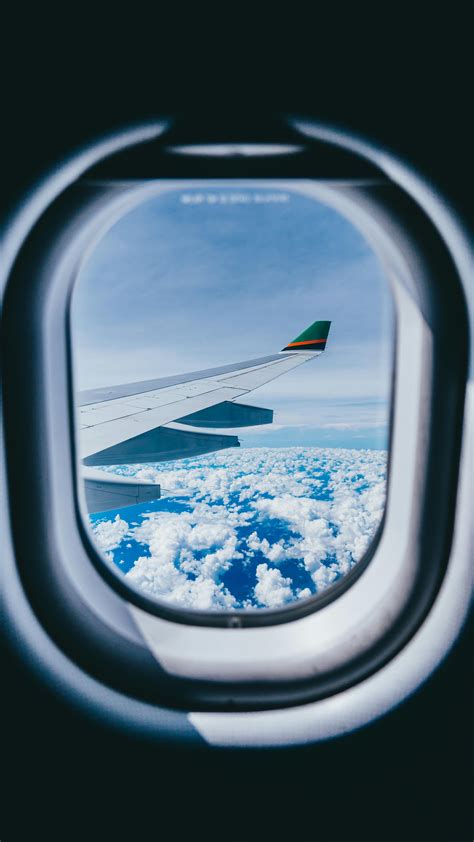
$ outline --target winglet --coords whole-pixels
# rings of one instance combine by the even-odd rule
[[[331,321],[316,321],[293,340],[288,345],[281,350],[283,351],[322,351],[325,349]]]

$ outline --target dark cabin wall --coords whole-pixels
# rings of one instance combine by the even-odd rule
[[[189,109],[272,108],[313,114],[374,137],[417,165],[445,191],[449,200],[466,215],[470,193],[466,188],[471,161],[468,131],[471,89],[467,4],[419,4],[336,3],[325,16],[320,5],[311,21],[283,9],[276,36],[273,17],[256,33],[254,19],[244,20],[240,7],[223,8],[211,26],[200,21],[201,29],[183,13],[178,26],[151,21],[132,6],[123,14],[117,8],[101,26],[81,8],[70,7],[58,31],[58,20],[44,20],[44,9],[29,13],[9,30],[2,99],[3,209],[61,156],[93,136],[134,119]],[[378,722],[352,735],[321,745],[299,749],[251,752],[163,749],[123,740],[78,718],[34,684],[6,654],[2,662],[2,693],[3,839],[73,838],[82,831],[83,839],[244,839],[391,840],[469,840],[470,723],[468,640],[464,637],[442,667],[413,698]]]

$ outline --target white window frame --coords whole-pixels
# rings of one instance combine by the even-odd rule
[[[103,654],[104,695],[93,703],[103,709],[106,696],[129,693],[126,719],[135,724],[139,705],[143,722],[161,722],[161,732],[170,726],[160,703],[173,701],[187,711],[176,717],[185,733],[194,732],[213,744],[271,744],[324,738],[359,725],[396,703],[427,675],[453,641],[466,613],[469,593],[469,546],[466,542],[467,454],[463,452],[464,479],[459,488],[455,538],[432,577],[419,551],[428,459],[434,333],[429,306],[419,293],[417,273],[433,270],[420,259],[419,244],[403,221],[403,189],[412,192],[428,217],[433,204],[435,221],[446,221],[444,249],[457,259],[458,273],[463,277],[466,251],[462,233],[451,216],[405,168],[359,141],[318,126],[299,123],[301,132],[342,146],[374,161],[390,178],[389,185],[327,185],[300,181],[287,186],[332,204],[362,230],[381,259],[390,278],[397,309],[397,336],[391,452],[387,504],[382,533],[370,561],[340,594],[311,613],[274,625],[216,626],[157,615],[127,599],[126,590],[110,588],[112,572],[90,557],[95,554],[76,503],[78,467],[72,449],[74,401],[71,378],[68,313],[72,284],[82,261],[104,231],[131,206],[164,189],[163,183],[70,186],[79,175],[103,155],[161,133],[163,124],[125,132],[83,154],[46,182],[13,221],[6,240],[11,263],[23,245],[12,278],[35,272],[34,305],[42,317],[38,325],[39,375],[31,384],[32,398],[42,400],[42,455],[34,491],[38,493],[38,517],[49,539],[47,564],[56,581],[48,591],[39,571],[25,557],[27,536],[21,536],[21,513],[12,519],[20,573],[9,580],[23,595],[16,608],[8,604],[13,625],[22,615],[24,636],[31,634],[32,619],[49,634],[86,682],[99,680],[93,650]],[[140,679],[117,681],[116,672],[126,657],[136,661]],[[63,618],[66,604],[69,624],[59,634],[55,608]],[[18,482],[13,477],[13,501],[18,505]],[[54,606],[63,584],[64,604]],[[426,632],[430,628],[430,652],[426,652]],[[68,681],[77,694],[77,675]],[[17,303],[12,283],[10,309]],[[242,707],[242,713],[229,712],[231,706]],[[16,466],[10,461],[10,482]],[[422,575],[427,587],[419,589]],[[34,653],[39,647],[29,640]]]

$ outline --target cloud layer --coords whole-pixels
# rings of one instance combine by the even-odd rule
[[[114,472],[151,479],[161,484],[164,496],[154,504],[112,513],[93,518],[93,529],[99,548],[122,568],[128,580],[149,594],[182,607],[209,610],[280,607],[322,591],[342,576],[364,555],[382,518],[385,500],[386,451],[309,448],[257,448],[226,451],[210,456],[164,464],[108,468]]]

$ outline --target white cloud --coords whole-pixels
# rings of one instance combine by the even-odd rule
[[[134,566],[126,575],[135,585],[153,596],[160,598],[184,608],[192,608],[201,610],[222,609],[232,609],[236,605],[236,600],[222,584],[217,584],[211,579],[200,576],[193,580],[184,573],[180,571],[170,562],[156,556],[148,557],[142,557],[136,561]]]
[[[254,589],[255,595],[259,603],[264,606],[273,608],[278,607],[293,600],[293,592],[291,588],[292,581],[291,578],[285,578],[277,568],[269,568],[267,564],[263,563],[258,565],[256,571],[257,584]]]
[[[120,544],[127,535],[129,531],[129,524],[118,516],[117,514],[113,520],[108,520],[100,521],[95,525],[93,529],[95,540],[101,550],[105,552],[111,551],[119,547]]]
[[[288,557],[283,540],[270,544],[266,538],[260,539],[255,531],[247,538],[247,546],[252,550],[259,551],[269,560],[274,564],[284,561]]]
[[[211,507],[205,504],[197,504],[192,512],[172,513],[164,511],[151,513],[145,517],[144,522],[132,532],[135,540],[148,546],[151,557],[140,557],[127,575],[137,585],[151,594],[185,606],[203,609],[234,607],[236,600],[219,582],[219,577],[228,570],[234,560],[243,558],[237,547],[238,540],[233,523],[232,512],[227,519],[224,507]]]
[[[387,421],[384,412],[384,417],[380,418],[374,418],[372,417],[364,419],[358,419],[353,422],[341,421],[330,421],[319,425],[319,429],[342,430],[377,429],[375,428],[385,429],[387,425]]]

